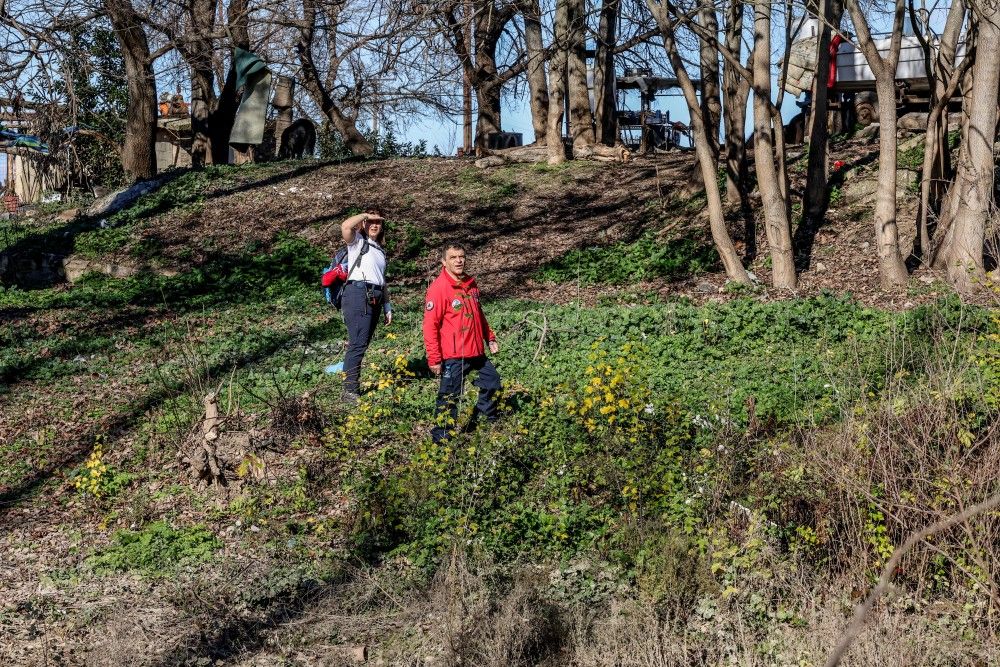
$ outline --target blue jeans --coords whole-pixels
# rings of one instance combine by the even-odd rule
[[[474,425],[480,415],[484,416],[488,421],[496,421],[499,417],[497,408],[496,393],[501,387],[501,379],[494,365],[484,356],[464,359],[447,359],[443,361],[440,382],[440,386],[435,408],[435,426],[432,430],[432,436],[435,442],[445,440],[457,430],[458,404],[466,376],[473,370],[477,371],[477,377],[473,384],[480,390],[470,426]],[[440,421],[446,412],[451,421],[446,423]]]

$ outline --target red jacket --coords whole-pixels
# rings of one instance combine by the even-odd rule
[[[433,366],[441,363],[443,359],[469,358],[484,355],[485,341],[491,341],[495,339],[480,305],[480,293],[474,277],[468,276],[457,282],[443,268],[441,274],[432,282],[427,291],[423,327],[424,341],[429,366]]]

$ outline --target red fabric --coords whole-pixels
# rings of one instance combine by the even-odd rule
[[[496,339],[480,306],[480,293],[474,277],[468,276],[457,282],[443,268],[441,274],[431,283],[426,294],[423,333],[428,362],[430,366],[438,365],[445,359],[468,358],[484,355],[485,342]]]
[[[347,273],[343,266],[344,265],[337,265],[332,269],[323,273],[322,279],[322,287],[329,287],[339,281],[344,281],[347,277]]]
[[[827,87],[832,89],[836,82],[837,70],[837,55],[840,44],[844,42],[843,37],[839,34],[834,34],[831,40],[829,50],[830,57]]]

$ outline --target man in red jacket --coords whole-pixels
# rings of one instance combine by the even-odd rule
[[[499,351],[499,346],[482,310],[479,290],[474,277],[465,274],[466,252],[461,243],[449,243],[443,249],[441,257],[443,267],[441,273],[430,285],[427,292],[423,328],[425,347],[430,370],[441,378],[435,413],[435,426],[431,432],[435,442],[445,441],[457,426],[458,402],[466,375],[473,370],[478,372],[474,385],[480,388],[478,398],[469,428],[473,426],[481,413],[489,421],[497,420],[496,392],[501,388],[501,379],[494,365],[485,356],[486,346],[493,355]]]

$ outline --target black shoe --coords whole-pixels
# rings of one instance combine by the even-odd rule
[[[357,405],[360,400],[360,394],[346,390],[342,392],[341,397],[342,402],[351,405]]]

